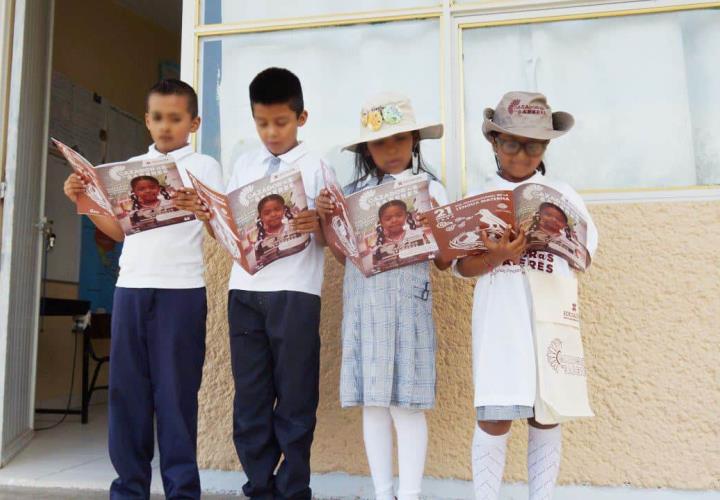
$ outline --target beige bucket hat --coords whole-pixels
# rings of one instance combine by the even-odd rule
[[[502,98],[495,109],[485,108],[482,131],[486,139],[492,143],[491,131],[540,140],[550,140],[561,136],[571,129],[574,124],[574,119],[571,114],[564,112],[552,112],[544,94],[514,91],[506,93]]]
[[[400,133],[412,131],[418,131],[421,139],[434,139],[441,138],[443,134],[443,125],[439,123],[417,124],[410,99],[402,94],[387,92],[375,96],[364,104],[361,111],[360,123],[361,125],[359,138],[352,142],[342,146],[343,150],[355,152],[359,144],[384,138]]]

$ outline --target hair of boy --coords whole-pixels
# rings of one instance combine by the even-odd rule
[[[541,173],[544,177],[546,173],[546,168],[542,160],[536,169],[536,171]],[[495,159],[498,173],[502,172],[502,168],[498,158],[497,154],[495,154]],[[489,134],[493,137],[493,144],[496,144],[494,139],[500,134],[494,131]]]
[[[352,183],[355,189],[358,187],[359,183],[374,175],[381,181],[384,173],[380,172],[377,166],[373,160],[368,148],[367,143],[362,143],[357,146],[355,154],[355,178]],[[413,137],[415,144],[413,147],[413,155],[418,166],[418,170],[425,173],[433,180],[438,180],[434,174],[425,163],[420,150],[419,136],[419,132],[413,130]],[[406,168],[412,168],[413,158],[412,158]]]
[[[265,229],[261,219],[261,212],[264,205],[270,201],[275,201],[283,205],[284,216],[289,220],[293,219],[294,217],[291,210],[286,204],[284,198],[278,194],[271,194],[262,198],[257,205],[258,217],[256,223],[258,234],[258,240],[264,239],[266,235]]]
[[[412,214],[408,211],[406,202],[396,199],[395,200],[391,200],[381,205],[378,211],[378,222],[376,227],[377,239],[377,245],[380,246],[385,243],[385,237],[384,230],[381,223],[382,214],[383,214],[385,210],[393,206],[399,207],[406,212],[406,221],[410,229],[416,229],[416,224]]]
[[[188,110],[192,118],[196,118],[198,115],[198,96],[192,86],[178,79],[164,79],[157,82],[148,92],[146,98],[146,109],[148,109],[148,104],[150,96],[154,94],[163,95],[176,95],[186,97]]]
[[[298,117],[304,110],[304,101],[301,83],[298,77],[293,73],[287,69],[275,67],[270,67],[257,74],[251,82],[249,86],[249,93],[251,108],[254,113],[254,105],[257,104],[269,105],[274,104],[287,104],[291,110],[295,112]]]
[[[137,176],[131,179],[131,184],[130,182],[131,189],[130,198],[132,202],[132,209],[137,210],[141,208],[141,206],[138,196],[133,192],[138,182],[143,181],[150,181],[154,183],[159,187],[161,195],[167,200],[171,198],[171,197],[166,188],[155,177],[146,175],[140,175],[142,176]]]

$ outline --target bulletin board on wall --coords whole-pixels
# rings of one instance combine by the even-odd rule
[[[142,121],[117,107],[101,96],[74,83],[64,75],[54,72],[52,77],[49,125],[49,135],[74,148],[95,165],[108,162],[121,161],[145,152],[150,142],[150,138]],[[110,280],[114,286],[113,275],[117,274],[117,257],[120,251],[100,235],[95,235],[89,220],[76,214],[75,206],[63,195],[63,184],[71,170],[60,154],[51,147],[48,154],[46,185],[45,216],[52,222],[56,240],[55,248],[47,254],[45,280],[80,283],[80,297],[96,294],[98,302],[105,303],[108,292],[104,283]]]

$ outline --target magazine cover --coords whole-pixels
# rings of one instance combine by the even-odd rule
[[[486,231],[489,238],[496,240],[500,239],[506,228],[514,223],[513,195],[511,191],[497,191],[478,195],[429,211],[426,215],[432,227],[442,257],[447,260],[452,260],[487,250],[481,238],[481,231]]]
[[[92,164],[81,155],[65,144],[53,138],[50,139],[55,146],[65,158],[76,174],[80,175],[86,181],[86,193],[78,197],[76,205],[78,214],[114,216],[111,203],[107,194],[100,183],[99,179]]]
[[[559,191],[544,185],[529,183],[517,187],[513,192],[517,225],[527,233],[528,249],[545,251],[562,257],[575,269],[583,271],[590,265],[590,255],[586,248],[587,240],[587,222],[577,208],[568,201]]]
[[[194,214],[176,207],[173,199],[177,191],[183,187],[183,183],[174,161],[169,159],[157,159],[112,163],[96,167],[95,172],[112,205],[114,214],[126,235],[131,235],[140,232],[196,219]]]
[[[578,210],[559,191],[541,184],[530,183],[519,186],[514,190],[500,190],[474,196],[432,210],[426,214],[443,257],[447,259],[455,259],[487,251],[481,237],[481,232],[485,230],[491,239],[499,240],[509,224],[526,232],[528,250],[540,250],[563,257],[574,269],[583,271],[590,265],[590,257],[586,248],[587,234],[587,222]]]
[[[192,184],[200,200],[207,206],[211,213],[211,217],[209,221],[215,235],[216,240],[224,247],[235,261],[245,268],[247,266],[242,257],[240,234],[237,229],[233,216],[228,197],[223,194],[213,190],[204,184],[189,172],[188,173]]]
[[[310,243],[310,235],[291,231],[290,222],[297,214],[307,209],[307,201],[301,174],[298,170],[289,170],[268,176],[230,192],[227,196],[240,240],[242,258],[241,263],[248,273],[252,274],[278,259],[300,252]]]
[[[338,207],[336,214],[326,220],[324,229],[329,243],[335,245],[367,276],[410,264],[435,259],[438,247],[430,229],[417,222],[417,214],[429,210],[432,206],[427,179],[423,176],[407,180],[398,180],[363,190],[345,197],[334,179],[326,175],[326,185]]]

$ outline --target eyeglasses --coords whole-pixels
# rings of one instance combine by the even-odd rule
[[[538,142],[536,141],[522,142],[515,140],[505,140],[495,136],[495,142],[502,151],[504,153],[508,155],[515,155],[519,153],[522,148],[528,156],[533,157],[541,156],[545,151],[549,142],[550,141]]]

